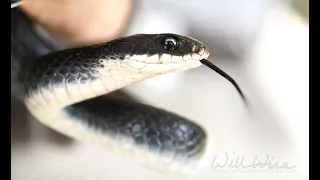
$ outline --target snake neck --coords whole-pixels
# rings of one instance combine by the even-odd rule
[[[91,66],[91,70],[87,71],[83,74],[79,73],[72,74],[72,70],[62,72],[62,69],[57,69],[51,70],[54,75],[47,75],[43,71],[41,78],[37,78],[37,71],[32,74],[33,79],[29,80],[27,86],[28,88],[26,92],[25,102],[30,111],[36,116],[40,113],[43,114],[53,114],[47,112],[58,111],[64,108],[71,105],[107,94],[134,83],[156,76],[158,74],[150,73],[148,74],[140,72],[139,69],[134,68],[130,69],[133,64],[130,60],[122,60],[123,63],[119,64],[119,60],[104,60],[109,64],[105,64],[104,68],[96,69],[96,67]]]

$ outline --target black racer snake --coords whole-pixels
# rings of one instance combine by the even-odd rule
[[[195,123],[190,121],[185,118],[162,109],[135,102],[123,101],[111,98],[101,98],[106,94],[113,92],[131,84],[164,74],[177,72],[196,68],[203,64],[214,70],[227,79],[235,86],[246,103],[246,99],[235,81],[229,76],[213,64],[206,60],[210,53],[209,48],[201,42],[193,38],[180,35],[167,33],[161,34],[140,34],[119,38],[105,43],[62,50],[53,50],[44,44],[23,19],[13,11],[12,15],[20,18],[12,17],[11,34],[11,60],[12,68],[19,67],[15,81],[21,86],[19,95],[32,115],[45,125],[72,138],[107,148],[134,159],[138,163],[162,171],[187,171],[199,162],[203,155],[206,143],[206,134],[204,129]],[[21,33],[21,26],[27,27],[24,31],[31,38],[27,39]],[[27,41],[31,41],[35,46],[30,48]]]

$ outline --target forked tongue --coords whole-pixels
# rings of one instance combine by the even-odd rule
[[[231,82],[233,86],[237,89],[238,92],[241,96],[244,102],[247,106],[249,109],[249,104],[247,99],[245,95],[243,93],[239,86],[236,82],[235,80],[222,70],[220,68],[213,64],[209,61],[205,59],[201,59],[203,60],[200,60],[200,62],[216,72],[222,76],[230,82]]]

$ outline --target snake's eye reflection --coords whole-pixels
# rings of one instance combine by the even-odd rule
[[[163,45],[164,49],[169,50],[175,50],[178,46],[178,44],[176,40],[172,38],[166,38],[163,43]]]

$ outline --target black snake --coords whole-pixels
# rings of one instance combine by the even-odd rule
[[[131,84],[164,74],[183,71],[198,67],[203,63],[215,70],[233,83],[244,98],[238,86],[229,76],[206,60],[210,53],[209,48],[201,42],[193,38],[170,33],[158,34],[140,34],[119,38],[105,43],[62,50],[54,50],[39,39],[22,16],[15,14],[12,18],[11,45],[11,64],[17,74],[13,74],[13,80],[21,86],[19,94],[27,108],[34,117],[47,126],[72,138],[101,146],[130,157],[139,163],[163,171],[187,170],[199,162],[204,152],[206,141],[206,134],[203,128],[185,118],[162,109],[139,103],[110,98],[105,98],[101,95],[108,94]]]

